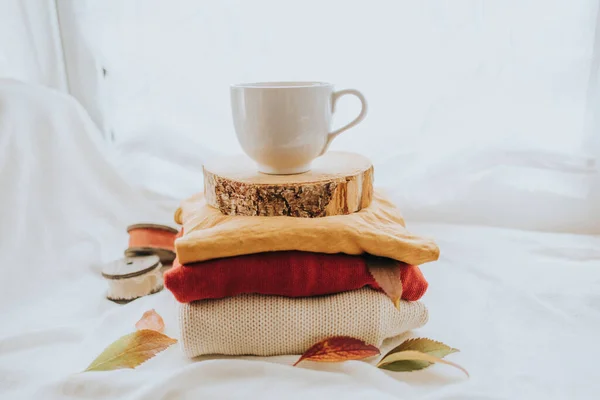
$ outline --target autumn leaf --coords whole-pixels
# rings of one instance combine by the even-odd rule
[[[387,258],[371,256],[366,258],[369,271],[379,286],[392,301],[395,307],[398,309],[400,308],[400,302],[402,294],[401,269],[398,261]]]
[[[431,355],[442,358],[447,355],[460,351],[457,349],[449,346],[441,342],[426,338],[412,338],[406,340],[387,353],[386,355],[401,351],[414,350],[430,354]]]
[[[118,339],[110,345],[88,366],[84,372],[89,371],[105,371],[128,368],[135,368],[178,341],[156,331],[147,329],[143,329],[124,336]]]
[[[460,351],[441,342],[426,338],[413,338],[405,341],[388,352],[383,359],[392,354],[404,351],[414,350],[429,354],[438,358],[442,358],[449,354]],[[385,369],[397,371],[412,371],[426,368],[432,364],[431,362],[415,360],[411,361],[406,360],[405,362],[392,365]]]
[[[468,376],[468,372],[462,367],[457,364],[441,359],[449,354],[460,351],[459,350],[446,345],[440,342],[425,338],[415,338],[407,340],[388,352],[377,365],[379,368],[399,372],[420,370],[428,367],[434,363],[440,363],[453,366],[461,370]]]
[[[140,330],[147,329],[156,331],[162,333],[164,332],[165,325],[163,320],[161,316],[153,309],[145,312],[140,320],[135,324],[136,330]]]
[[[320,341],[307,350],[298,360],[293,366],[295,366],[303,360],[322,362],[337,362],[349,360],[356,360],[379,355],[380,351],[377,347],[367,344],[361,340],[345,336],[336,336]]]

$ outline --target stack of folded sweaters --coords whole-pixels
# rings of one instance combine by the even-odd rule
[[[174,218],[183,228],[175,243],[177,258],[172,268],[165,273],[165,285],[178,299],[182,349],[187,356],[193,357],[205,354],[260,355],[300,354],[319,341],[332,336],[349,336],[377,346],[385,339],[424,325],[428,318],[427,308],[418,300],[428,287],[418,265],[438,259],[439,249],[433,241],[409,233],[397,208],[377,191],[370,206],[353,214],[316,218],[229,216],[206,204],[202,193],[182,202]],[[369,272],[367,254],[392,259],[400,264],[398,279],[402,282],[402,299],[398,309],[381,290]]]

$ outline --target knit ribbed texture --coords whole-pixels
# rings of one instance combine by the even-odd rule
[[[176,258],[172,268],[164,274],[165,285],[174,295],[179,302],[185,303],[198,300],[216,299],[245,294],[279,295],[289,297],[305,297],[338,293],[358,289],[367,286],[380,289],[370,272],[365,257],[342,254],[329,254],[289,251],[264,253],[217,259],[185,265],[181,265]],[[402,282],[402,300],[417,301],[426,292],[428,284],[418,267],[400,263],[397,279]]]
[[[412,265],[417,265],[436,260],[440,252],[434,241],[408,232],[404,225],[404,221],[397,207],[390,201],[376,192],[370,206],[352,214],[313,218],[242,216],[223,215],[219,210],[208,206],[202,194],[198,194],[183,202],[175,215],[175,221],[183,225],[184,235],[175,241],[176,252],[180,263],[185,264],[218,258],[265,252],[293,250],[331,254],[342,253],[357,255],[365,253],[397,260]]]
[[[244,295],[218,300],[206,300],[185,304],[179,304],[179,322],[181,333],[181,344],[184,354],[189,358],[207,354],[250,355],[267,356],[289,354],[301,354],[314,344],[326,338],[341,335],[357,338],[379,347],[383,340],[422,326],[428,321],[428,311],[422,303],[401,301],[399,311],[385,294],[368,288],[333,295],[308,298],[291,298],[278,296]]]

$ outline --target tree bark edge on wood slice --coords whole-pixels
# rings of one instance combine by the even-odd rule
[[[245,156],[223,157],[212,160],[204,164],[204,192],[207,203],[227,215],[260,216],[287,216],[309,218],[350,214],[370,205],[373,195],[373,165],[366,157],[354,153],[338,152],[329,152],[314,161],[312,170],[302,174],[290,175],[269,175],[258,172],[254,163]]]

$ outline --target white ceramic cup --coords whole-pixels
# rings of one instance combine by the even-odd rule
[[[365,118],[367,111],[367,103],[364,97],[359,91],[352,89],[334,91],[334,85],[329,83],[315,82],[264,82],[260,83],[237,84],[231,85],[231,100],[233,119],[237,137],[243,149],[258,165],[258,171],[269,174],[297,174],[310,170],[312,161],[326,152],[332,140],[342,132],[356,125]],[[331,127],[332,116],[338,99],[348,93],[357,96],[362,104],[361,113],[352,121],[343,127],[332,132]]]

